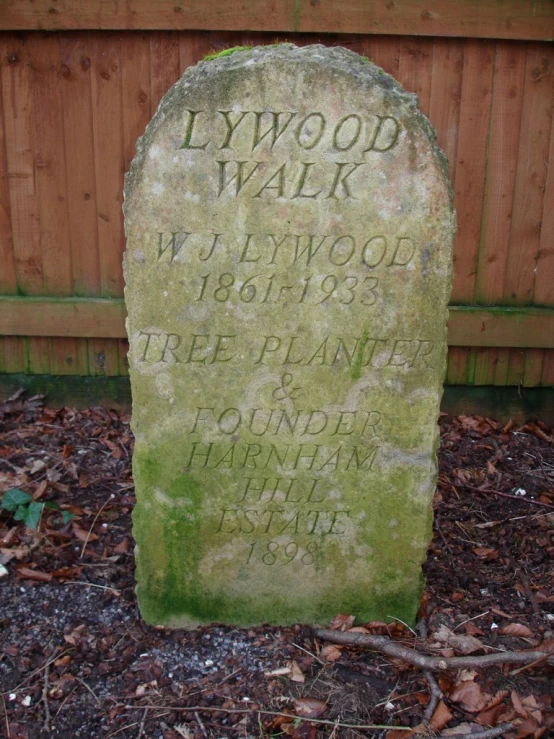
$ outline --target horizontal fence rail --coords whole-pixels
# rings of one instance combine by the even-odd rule
[[[60,0],[3,0],[1,5],[0,30],[62,30],[79,29],[102,30],[177,30],[266,31],[292,33],[346,33],[385,34],[530,40],[551,40],[554,36],[554,10],[552,0],[381,0],[317,0],[252,0],[248,3],[229,0]]]
[[[123,299],[15,297],[0,296],[0,335],[15,336],[101,338],[125,339],[127,335],[125,328],[126,309]],[[448,327],[448,342],[450,346],[485,347],[506,347],[554,349],[554,309],[484,308],[472,306],[451,306]]]

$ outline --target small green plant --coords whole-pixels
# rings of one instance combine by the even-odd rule
[[[252,49],[252,46],[238,46],[226,49],[219,52],[212,53],[204,57],[203,61],[210,61],[219,58],[229,56],[234,53],[238,51],[247,51]]]
[[[17,488],[13,488],[8,490],[4,493],[1,506],[3,510],[13,514],[14,521],[22,521],[30,528],[36,530],[38,527],[45,507],[54,509],[60,511],[60,506],[51,502],[38,502],[34,501],[31,495]],[[61,511],[61,520],[65,526],[74,516],[69,511]]]

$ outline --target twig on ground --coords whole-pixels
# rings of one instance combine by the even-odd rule
[[[76,685],[68,694],[64,699],[54,716],[54,724],[55,722],[57,717],[69,699],[73,694],[77,688]]]
[[[97,695],[94,692],[87,684],[85,681],[78,677],[76,677],[76,678],[86,689],[95,699],[99,706],[101,706],[101,702]]]
[[[514,729],[513,725],[507,722],[493,728],[467,734],[459,733],[461,734],[449,734],[447,739],[491,739],[499,736],[506,732]]]
[[[4,694],[7,694],[15,692],[37,674],[43,671],[47,667],[57,660],[69,653],[69,650],[66,650],[50,658],[43,666],[36,669],[32,672],[21,682],[13,688],[9,690],[4,692]]]
[[[11,739],[11,734],[7,708],[3,695],[0,692],[0,698],[2,701],[2,703],[4,714],[6,726],[6,737],[7,739]]]
[[[138,722],[134,722],[134,723],[126,725],[109,734],[105,737],[105,739],[109,739],[127,729],[132,728],[138,725]]]
[[[51,730],[50,725],[51,720],[51,716],[48,698],[49,674],[49,664],[47,664],[44,669],[44,681],[42,693],[42,700],[44,707],[45,719],[43,725],[43,731],[49,734]]]
[[[516,575],[519,575],[526,596],[531,606],[534,615],[539,623],[542,621],[543,614],[537,603],[536,599],[532,591],[528,577],[522,566],[517,564],[511,556],[509,559]],[[539,624],[535,624],[536,627]]]
[[[84,542],[80,555],[80,559],[82,559],[91,534],[93,530],[95,524],[99,516],[111,499],[111,495],[103,504],[96,514],[90,527]]]
[[[139,726],[139,730],[137,735],[137,739],[141,739],[144,733],[144,729],[146,718],[149,710],[150,710],[147,706],[144,711],[143,714],[142,719]]]
[[[456,626],[452,631],[454,632],[459,628],[467,623],[468,623],[482,617],[486,615],[490,612],[490,610],[486,610],[488,611],[479,614],[473,617],[467,619],[463,621],[456,625]]]
[[[208,739],[208,735],[206,729],[202,720],[197,711],[195,711],[194,714],[197,722],[201,730],[203,735]]]
[[[518,502],[523,502],[548,508],[554,510],[554,505],[530,498],[525,497],[521,497],[491,489],[484,489],[464,484],[459,486],[464,489],[489,495],[493,495],[509,499]]]
[[[317,656],[317,655],[301,646],[293,642],[292,643],[293,646],[299,649],[318,661],[321,664],[325,665],[326,663]]]
[[[99,584],[82,581],[68,581],[63,582],[64,585],[74,585],[72,584],[83,585],[111,591],[115,596],[119,597],[122,593],[118,590],[109,586],[106,586]]]
[[[502,664],[529,664],[537,660],[545,660],[550,664],[554,664],[554,650],[546,651],[531,650],[527,651],[511,651],[478,656],[451,657],[447,658],[424,655],[414,649],[397,644],[387,637],[382,636],[343,632],[324,629],[316,629],[313,633],[318,638],[337,644],[348,646],[369,647],[382,652],[392,657],[398,658],[426,670],[440,671],[450,669],[471,668]]]
[[[535,661],[525,665],[508,673],[510,676],[514,676],[537,665],[545,662],[547,658],[547,654]]]
[[[183,706],[167,706],[153,705],[149,704],[144,708],[153,709],[165,708],[171,711],[188,712],[208,712],[238,714],[247,714],[252,713],[273,716],[280,716],[294,720],[296,716],[287,713],[250,708],[244,708],[236,709],[208,706],[195,706],[191,707]],[[405,726],[379,725],[340,723],[335,721],[329,720],[311,718],[305,720],[315,724],[338,726],[343,728],[362,729],[388,730],[413,731],[411,727]],[[138,706],[128,705],[124,705],[125,709],[137,710]]]
[[[425,723],[429,724],[432,718],[436,708],[443,695],[442,691],[431,671],[425,669],[424,675],[429,685],[431,696],[423,715],[423,719]]]

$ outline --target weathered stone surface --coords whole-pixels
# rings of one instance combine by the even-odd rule
[[[436,146],[433,129],[417,108],[416,98],[368,61],[346,50],[284,45],[239,52],[194,66],[167,94],[141,141],[126,181],[125,206],[127,245],[125,264],[135,447],[134,470],[138,501],[134,515],[140,608],[150,623],[188,626],[213,620],[238,624],[324,622],[340,610],[368,619],[392,616],[413,621],[422,586],[421,565],[431,534],[431,503],[436,477],[437,418],[445,368],[447,304],[451,279],[451,250],[455,224],[444,156]]]

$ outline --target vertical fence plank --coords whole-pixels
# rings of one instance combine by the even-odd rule
[[[484,190],[487,147],[489,129],[494,57],[494,43],[467,40],[464,59],[460,121],[455,183],[456,204],[458,216],[458,230],[454,255],[455,273],[451,301],[455,303],[471,303],[473,299],[481,225],[481,218]]]
[[[371,55],[370,60],[380,67],[386,72],[397,78],[399,73],[399,67],[403,41],[401,37],[387,36],[373,36],[371,42]]]
[[[525,350],[517,349],[509,349],[509,359],[506,385],[516,385],[518,386],[523,385],[523,381],[525,372]]]
[[[208,34],[204,32],[187,31],[179,34],[179,67],[181,76],[189,66],[194,65],[201,60],[211,52],[218,51],[225,48],[233,46],[230,34],[217,34],[220,48],[214,49],[212,42]]]
[[[73,292],[70,237],[68,224],[69,218],[67,196],[66,165],[63,145],[64,127],[60,79],[60,48],[58,35],[49,35],[33,45],[32,92],[35,133],[34,141],[36,190],[40,225],[40,233],[45,295],[67,295]]]
[[[6,139],[8,174],[10,185],[10,201],[15,255],[16,278],[19,292],[23,294],[41,294],[44,286],[37,203],[35,184],[34,137],[32,94],[32,72],[30,52],[40,40],[32,35],[32,43],[26,36],[4,37],[1,53],[2,90]]]
[[[420,108],[425,115],[429,115],[433,70],[433,41],[421,39],[407,39],[403,45],[400,55],[398,71],[398,79],[407,90],[418,95]]]
[[[476,348],[475,351],[474,385],[493,385],[495,381],[495,374],[497,359],[497,348]]]
[[[458,142],[464,53],[464,42],[460,40],[435,39],[433,49],[433,73],[431,83],[431,92],[429,108],[429,118],[437,130],[437,139],[439,144],[445,152],[449,161],[449,165],[451,181],[455,182],[457,148]]]
[[[511,305],[529,305],[533,298],[535,269],[540,248],[540,237],[550,137],[552,126],[552,88],[554,80],[554,69],[546,46],[539,44],[529,44],[527,52],[520,141],[518,156],[513,216],[504,289],[504,303]]]
[[[120,374],[119,367],[119,350],[118,346],[119,340],[115,339],[88,339],[88,361],[89,373],[94,376],[112,376]]]
[[[123,290],[122,259],[124,246],[123,224],[121,215],[124,166],[120,39],[118,34],[109,33],[94,36],[91,44],[94,147],[94,155],[98,216],[98,242],[100,262],[101,292],[104,297],[121,297]]]
[[[151,117],[151,108],[150,93],[151,89],[150,72],[150,44],[148,34],[126,34],[121,41],[122,79],[122,100],[124,151],[125,171],[128,171],[136,150],[136,141],[143,133]]]
[[[554,350],[545,350],[544,354],[542,371],[541,376],[541,386],[554,386]]]
[[[63,34],[60,39],[61,49],[61,75],[60,84],[62,92],[64,121],[64,140],[67,174],[70,231],[74,294],[81,297],[99,295],[101,290],[98,239],[97,206],[95,173],[91,75],[91,34]]]
[[[28,372],[31,374],[50,374],[50,354],[49,339],[46,337],[27,337],[26,342],[26,347],[28,362]]]
[[[507,385],[507,380],[509,365],[510,350],[506,348],[498,348],[496,362],[493,384],[497,386],[503,386]]]
[[[533,303],[542,306],[554,306],[554,93],[551,99],[551,119],[550,146],[547,173],[544,194],[542,219],[539,248],[536,268]],[[551,63],[554,67],[554,53]]]
[[[119,375],[129,375],[129,366],[128,357],[129,345],[127,339],[120,339],[118,344],[119,358]]]
[[[5,336],[3,341],[4,349],[4,366],[3,371],[7,373],[24,373],[28,371],[28,367],[26,345],[25,337],[11,336]]]
[[[515,181],[522,110],[525,61],[520,45],[498,42],[496,53],[490,129],[481,241],[476,282],[475,302],[485,304],[502,303],[512,215]]]
[[[455,385],[467,383],[469,354],[470,350],[468,348],[460,347],[450,347],[448,353],[448,361],[446,381],[449,384],[453,384]]]
[[[50,339],[50,359],[51,373],[55,375],[80,375],[84,376],[89,374],[88,360],[85,339],[69,337],[55,337]]]
[[[177,33],[169,32],[157,32],[150,35],[150,68],[151,90],[151,115],[153,115],[162,97],[167,91],[179,78],[179,38]]]
[[[539,386],[541,382],[541,378],[544,354],[544,350],[538,349],[527,349],[525,353],[525,357],[523,383],[526,387],[532,387]]]
[[[3,85],[1,71],[0,74],[0,262],[1,266],[0,273],[0,294],[17,294],[17,286],[11,213],[7,153],[6,128],[4,121]],[[0,65],[8,63],[4,53],[6,38],[3,34],[0,38]]]

